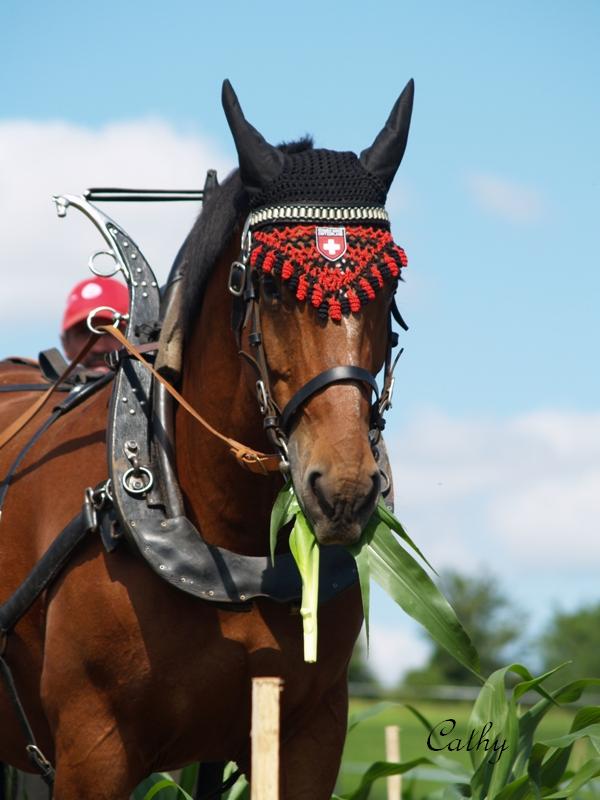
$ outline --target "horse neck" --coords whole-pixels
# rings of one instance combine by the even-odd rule
[[[258,476],[244,470],[229,451],[227,445],[208,432],[180,407],[176,419],[176,445],[178,474],[186,505],[186,512],[199,529],[207,542],[249,555],[267,554],[268,550],[269,515],[275,495],[281,485],[281,478],[276,475],[269,477]],[[233,247],[225,253],[216,266],[206,288],[201,310],[188,336],[184,352],[182,393],[186,400],[218,431],[258,450],[270,450],[262,428],[262,421],[253,389],[255,380],[249,367],[240,358],[231,325],[231,296],[227,290],[228,267],[237,255]]]

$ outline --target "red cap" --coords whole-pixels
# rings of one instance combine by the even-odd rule
[[[74,325],[86,319],[90,311],[100,306],[107,306],[122,314],[127,314],[129,306],[129,297],[127,287],[122,283],[113,279],[100,277],[92,277],[76,284],[69,294],[62,322],[62,331],[65,331]],[[103,310],[97,313],[96,320],[112,320],[112,315],[110,311]]]

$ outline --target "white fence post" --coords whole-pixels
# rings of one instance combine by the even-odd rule
[[[399,726],[395,725],[390,725],[385,727],[386,762],[400,763],[400,735]],[[387,796],[388,800],[401,800],[402,788],[402,775],[387,776]]]
[[[252,745],[251,768],[251,800],[279,800],[279,742],[281,678],[273,677],[265,678],[254,678],[252,682],[252,710],[251,733]]]

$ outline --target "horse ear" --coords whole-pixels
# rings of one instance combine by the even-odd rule
[[[411,78],[397,100],[384,127],[380,132],[371,146],[360,153],[360,162],[369,173],[379,178],[384,184],[387,192],[390,187],[404,154],[408,136],[412,112],[414,93],[414,82]]]
[[[279,175],[283,168],[285,161],[285,155],[275,147],[269,144],[259,132],[245,119],[237,97],[229,81],[224,80],[222,90],[222,101],[226,117],[233,136],[238,154],[240,173],[244,186],[250,194],[260,191],[266,183]]]

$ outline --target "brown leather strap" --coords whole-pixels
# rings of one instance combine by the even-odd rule
[[[186,411],[212,434],[226,443],[240,465],[254,473],[266,475],[270,472],[275,472],[279,471],[280,458],[278,454],[266,454],[248,447],[233,439],[222,434],[212,426],[197,412],[191,406],[173,386],[160,375],[143,357],[140,352],[124,335],[119,329],[109,325],[102,325],[99,329],[112,336],[154,376]]]
[[[159,342],[148,342],[148,343],[137,345],[137,351],[141,353],[149,353],[158,351],[159,347]],[[119,348],[118,353],[122,353],[123,348]]]
[[[50,386],[48,390],[38,397],[38,398],[27,410],[15,420],[0,434],[0,449],[12,439],[36,414],[45,404],[50,397],[71,374],[79,363],[83,360],[99,336],[99,334],[92,334],[75,357],[67,367]]]

